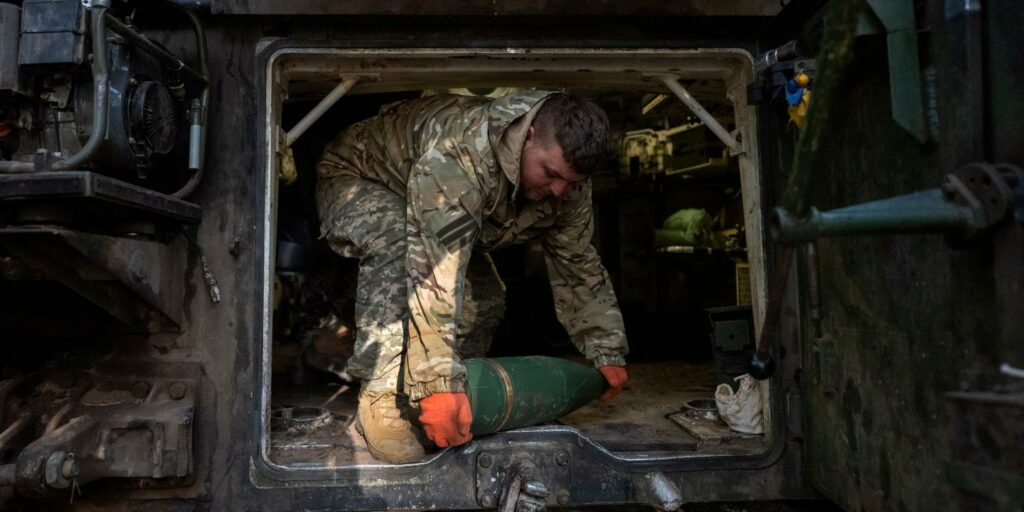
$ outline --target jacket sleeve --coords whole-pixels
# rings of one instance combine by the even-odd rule
[[[409,313],[407,346],[405,352],[405,387],[411,401],[417,401],[434,393],[447,392],[464,392],[466,388],[465,368],[456,351],[456,330],[461,311],[466,270],[473,245],[479,235],[481,219],[482,196],[472,170],[463,168],[456,148],[435,147],[426,152],[411,168],[407,191],[407,245],[406,260]]]
[[[555,225],[542,237],[547,271],[550,280],[557,317],[568,333],[573,344],[598,368],[605,365],[624,366],[628,347],[622,319],[610,278],[591,242],[593,231],[593,212],[591,202],[591,188],[588,181],[582,188],[563,203]]]

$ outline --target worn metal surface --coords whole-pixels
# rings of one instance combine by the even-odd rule
[[[178,330],[181,322],[184,289],[182,279],[185,275],[185,244],[181,237],[170,243],[91,234],[61,228],[31,227],[0,228],[0,246],[45,274],[95,303],[126,325],[152,333],[164,330]]]
[[[961,493],[958,500],[962,510],[1012,511],[1024,508],[1024,452],[1014,448],[1020,445],[1021,436],[1024,431],[1024,394],[1019,384],[998,392],[956,392],[947,395],[953,458],[947,466],[947,478]]]
[[[5,201],[0,207],[16,207],[21,199],[47,200],[51,202],[62,200],[70,204],[79,203],[96,203],[116,211],[113,217],[135,220],[155,219],[192,224],[200,221],[200,208],[195,204],[101,175],[83,171],[61,171],[21,175],[0,175],[0,201]]]
[[[570,428],[526,430],[483,437],[466,447],[445,452],[429,462],[406,467],[362,466],[336,469],[270,466],[258,448],[263,441],[263,295],[261,278],[272,265],[262,246],[264,217],[275,215],[276,198],[263,165],[267,143],[263,120],[265,71],[256,58],[265,40],[285,35],[314,47],[326,40],[347,48],[490,48],[502,51],[510,46],[545,47],[622,48],[636,61],[632,48],[682,48],[748,45],[750,39],[735,26],[706,23],[690,32],[681,28],[686,24],[618,19],[607,33],[592,25],[560,26],[556,34],[547,25],[474,26],[469,24],[345,25],[342,20],[323,19],[309,24],[279,18],[258,20],[215,16],[209,23],[210,46],[220,50],[211,55],[212,99],[219,113],[209,118],[210,147],[207,174],[191,199],[204,208],[196,237],[224,294],[218,304],[209,299],[198,264],[191,257],[185,275],[182,332],[154,334],[135,346],[121,344],[119,358],[131,362],[147,360],[196,362],[202,369],[194,417],[192,478],[164,488],[127,489],[115,482],[93,482],[75,503],[115,510],[163,509],[170,510],[292,510],[299,509],[378,510],[386,508],[479,508],[475,489],[476,453],[527,447],[550,453],[571,452],[567,471],[573,478],[563,485],[579,490],[578,500],[570,495],[571,503],[653,502],[655,495],[671,503],[673,496],[665,482],[658,480],[658,492],[643,496],[639,486],[651,471],[661,471],[685,502],[804,497],[810,494],[800,481],[800,443],[786,435],[786,411],[781,408],[770,417],[776,437],[772,452],[749,457],[680,459],[666,463],[659,458],[623,460],[595,447]],[[776,404],[795,393],[792,367],[771,388]],[[743,192],[747,207],[758,211],[760,191],[754,183]],[[758,148],[757,133],[748,133],[744,142]],[[742,106],[740,114],[753,121],[753,113]],[[168,34],[169,48],[182,41]],[[743,96],[740,87],[727,93]]]
[[[803,354],[806,373],[822,377],[804,380],[806,473],[816,487],[849,510],[946,510],[959,499],[947,476],[947,464],[958,459],[950,423],[960,421],[947,410],[946,393],[959,390],[991,391],[1010,379],[997,373],[1001,362],[1024,360],[1019,338],[1024,318],[1021,233],[1013,223],[993,234],[992,242],[961,252],[947,247],[940,236],[896,236],[867,239],[838,239],[818,242],[822,306],[821,335]],[[817,148],[823,157],[815,170],[825,176],[811,196],[820,207],[832,208],[928,188],[963,163],[984,160],[970,119],[987,112],[1022,111],[1021,95],[1001,95],[998,105],[980,110],[968,97],[990,90],[1020,90],[1020,75],[994,72],[1020,59],[1021,49],[1001,38],[986,48],[992,68],[969,77],[963,61],[953,57],[964,49],[965,40],[946,23],[945,5],[970,6],[978,2],[926,2],[924,14],[933,30],[928,56],[937,69],[939,138],[936,147],[924,149],[890,118],[885,51],[880,38],[863,38],[855,46],[854,73],[840,86],[842,99],[836,105],[842,129],[825,131]],[[984,144],[993,161],[1024,162],[1021,144],[988,137]],[[1007,2],[986,3],[988,21],[997,26],[1021,14],[1021,6]],[[805,340],[815,340],[809,322],[804,323]],[[965,84],[980,77],[985,85],[979,90]],[[992,123],[994,133],[1012,125]],[[901,172],[876,172],[883,167]]]
[[[26,0],[22,6],[22,18],[19,63],[31,65],[49,64],[70,65],[81,64],[85,58],[85,43],[86,21],[85,9],[78,0]]]
[[[104,478],[142,478],[159,479],[165,485],[181,485],[193,471],[193,422],[198,385],[196,368],[185,366],[157,366],[140,364],[133,367],[108,367],[106,374],[102,370],[80,378],[78,389],[73,385],[55,400],[61,407],[60,412],[49,411],[50,422],[45,431],[17,453],[15,484],[22,496],[42,496]]]
[[[21,94],[28,94],[30,90],[20,72],[18,65],[18,58],[20,35],[21,9],[14,4],[4,3],[0,5],[0,91],[8,91]]]
[[[327,2],[316,0],[303,0],[283,3],[270,0],[211,0],[211,11],[216,14],[303,15],[377,15],[436,16],[511,16],[515,15],[576,16],[580,14],[579,5],[569,2],[522,2],[511,0],[465,0],[458,2],[444,2],[423,4],[419,2],[395,2],[385,3],[363,0],[348,2]],[[772,0],[746,0],[724,3],[711,0],[693,0],[686,2],[667,3],[654,0],[647,0],[624,3],[607,0],[587,4],[588,15],[639,16],[676,15],[707,16],[772,16],[780,10],[780,4]]]

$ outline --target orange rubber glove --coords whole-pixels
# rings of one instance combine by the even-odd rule
[[[464,444],[472,439],[470,429],[472,422],[472,414],[467,393],[435,393],[419,401],[421,412],[419,419],[427,436],[440,448]]]
[[[624,385],[628,379],[627,373],[624,367],[607,365],[599,368],[599,372],[604,376],[608,383],[609,387],[601,396],[600,400],[605,401],[614,397],[622,391]]]

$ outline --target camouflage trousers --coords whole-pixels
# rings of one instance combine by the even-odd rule
[[[353,355],[347,362],[346,372],[362,380],[364,388],[373,391],[400,390],[404,349],[408,341],[407,320],[409,315],[405,265],[406,249],[406,200],[385,187],[367,180],[346,176],[320,179],[317,186],[317,206],[321,221],[321,232],[333,250],[344,257],[359,259],[355,312],[356,338]],[[472,254],[467,270],[461,314],[457,328],[457,351],[462,358],[483,357],[487,352],[499,324],[504,315],[505,289],[489,256],[482,252]]]

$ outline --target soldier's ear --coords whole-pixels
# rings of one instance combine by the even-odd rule
[[[524,144],[527,143],[532,143],[534,140],[535,132],[535,128],[531,125],[528,129],[526,133],[526,136],[524,140]]]

